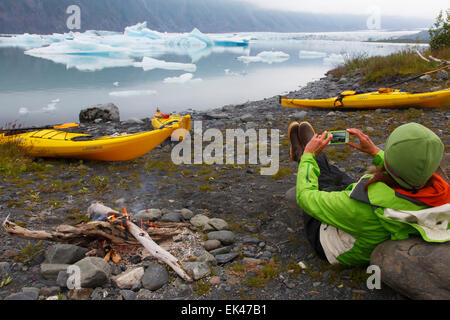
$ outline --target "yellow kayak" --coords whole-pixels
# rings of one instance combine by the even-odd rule
[[[154,129],[160,129],[167,126],[173,125],[180,122],[182,120],[182,116],[180,115],[170,115],[162,113],[158,111],[157,111],[151,122]]]
[[[19,143],[26,151],[30,155],[36,157],[67,158],[107,161],[125,161],[134,159],[147,153],[156,147],[169,137],[176,129],[183,128],[190,128],[190,116],[185,116],[183,121],[171,126],[161,129],[141,133],[112,136],[106,136],[95,138],[87,134],[73,133],[50,129],[29,132],[13,135],[0,134],[0,144],[10,142]]]
[[[315,100],[303,99],[289,99],[285,97],[280,97],[280,102],[282,106],[287,107],[303,108],[346,109],[364,109],[387,108],[407,108],[411,107],[426,108],[450,107],[450,90],[446,90],[424,93],[417,93],[401,92],[400,90],[386,89],[383,88],[376,92],[358,94],[354,91],[349,91],[343,92],[340,96],[332,98]]]

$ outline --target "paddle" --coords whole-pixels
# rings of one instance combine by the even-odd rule
[[[0,132],[11,132],[36,130],[53,129],[63,129],[77,127],[80,125],[77,123],[64,123],[66,124],[54,125],[55,126],[50,125],[41,127],[21,128],[7,129],[0,129]]]
[[[448,64],[435,70],[429,71],[409,79],[398,82],[391,85],[389,86],[392,87],[397,86],[397,85],[414,80],[426,75],[428,75],[439,71],[444,70],[450,67],[450,64]]]

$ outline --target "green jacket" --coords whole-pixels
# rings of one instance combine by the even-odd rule
[[[328,259],[330,263],[340,263],[346,265],[367,265],[370,261],[370,255],[377,245],[389,239],[398,240],[408,238],[410,234],[420,234],[426,241],[435,242],[444,242],[450,240],[449,222],[450,218],[450,204],[441,207],[431,208],[425,204],[397,193],[385,184],[380,182],[370,185],[367,192],[363,190],[365,183],[372,175],[365,175],[359,181],[348,186],[344,191],[334,192],[318,191],[318,178],[320,174],[320,170],[313,154],[309,153],[302,156],[298,171],[296,193],[297,203],[306,213],[323,222],[320,232],[320,240]],[[373,158],[373,163],[378,166],[383,165],[385,152],[381,151]]]

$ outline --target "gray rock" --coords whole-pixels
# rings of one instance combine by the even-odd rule
[[[233,260],[240,255],[237,253],[228,253],[226,254],[220,254],[215,256],[217,263],[222,264],[224,264]]]
[[[291,116],[296,120],[302,120],[306,117],[308,113],[305,111],[298,111],[300,112],[296,112]]]
[[[227,245],[234,243],[235,239],[235,235],[232,231],[224,230],[220,230],[222,231],[217,231],[209,232],[208,235],[208,239],[211,240],[219,240],[222,244]]]
[[[249,122],[254,119],[254,115],[253,115],[249,113],[242,115],[240,118],[241,121],[244,122]]]
[[[39,294],[41,296],[47,297],[56,295],[60,292],[60,288],[58,287],[45,287],[40,289]]]
[[[23,287],[22,290],[23,293],[28,294],[34,299],[31,300],[35,300],[38,299],[40,291],[40,289],[39,288],[31,287]]]
[[[91,297],[92,300],[104,300],[107,296],[108,298],[108,291],[102,288],[98,287],[99,288],[95,288],[90,297]]]
[[[209,224],[209,218],[206,216],[201,214],[197,214],[190,219],[190,223],[194,226],[198,228],[201,228],[206,231],[213,230],[215,229]]]
[[[167,270],[162,266],[158,264],[152,264],[147,267],[141,280],[142,282],[142,286],[147,289],[154,291],[159,289],[169,281],[169,276]]]
[[[210,275],[211,272],[209,264],[206,262],[183,262],[182,264],[184,269],[194,280],[198,280],[209,275]]]
[[[228,253],[232,250],[232,246],[226,246],[224,247],[223,247],[209,251],[209,253],[215,256],[218,255]]]
[[[138,221],[142,220],[145,221],[149,221],[147,220],[153,221],[157,220],[161,217],[162,213],[161,210],[157,209],[148,209],[140,211],[134,216],[133,215],[133,220]]]
[[[425,76],[421,76],[420,79],[421,80],[427,81],[431,81],[433,80],[431,76],[429,75],[423,75]]]
[[[68,291],[67,296],[69,299],[74,300],[88,300],[91,296],[93,292],[93,289],[91,288],[82,288],[80,289],[73,289]]]
[[[190,220],[194,215],[192,211],[188,209],[184,208],[180,210],[180,212],[185,220]]]
[[[87,257],[74,264],[80,268],[81,276],[81,288],[93,288],[100,287],[106,283],[107,283],[111,274],[111,268],[109,264],[103,259],[98,257]]]
[[[183,217],[181,213],[179,212],[170,212],[165,214],[164,214],[161,219],[161,221],[170,222],[181,222]]]
[[[221,113],[214,112],[210,113],[204,114],[204,118],[207,119],[227,119],[229,118],[228,114],[224,113]]]
[[[42,276],[46,279],[57,279],[58,275],[61,271],[67,271],[67,268],[71,265],[67,264],[41,264],[41,272]]]
[[[6,262],[0,262],[0,274],[4,275],[8,273],[9,273],[11,265],[10,263]]]
[[[38,296],[31,292],[22,292],[14,294],[8,296],[3,300],[37,300]]]
[[[132,117],[133,118],[130,118],[122,122],[124,124],[145,124],[143,123],[145,122],[140,119]]]
[[[109,121],[116,122],[120,122],[120,115],[118,107],[111,103],[107,103],[109,104],[104,104],[96,105],[92,107],[81,110],[79,115],[79,119],[81,123],[91,123],[98,119],[99,119],[103,122],[107,122]]]
[[[115,277],[113,277],[113,280],[116,284],[118,288],[123,289],[131,289],[139,284],[144,274],[144,268],[142,267],[132,269],[128,270],[121,274]]]
[[[219,248],[221,246],[221,242],[218,240],[208,240],[204,242],[203,246],[206,250],[210,251]]]
[[[268,121],[274,121],[275,119],[272,113],[267,113],[265,116],[265,120]]]
[[[67,286],[67,281],[69,277],[69,274],[65,271],[60,271],[57,276],[56,283],[59,287],[64,288],[68,287]]]
[[[146,289],[140,289],[136,296],[136,300],[153,300],[154,296],[154,295],[150,290]]]
[[[217,230],[223,230],[228,229],[228,224],[225,220],[218,218],[213,218],[209,219],[208,223],[212,226]]]
[[[448,265],[450,258],[450,242],[438,244],[426,242],[420,238],[416,237],[398,241],[389,240],[384,242],[376,247],[371,256],[371,264],[379,266],[382,272],[381,277],[381,281],[400,293],[412,299],[423,300],[446,300],[450,299],[450,272]]]
[[[88,251],[88,249],[73,245],[69,244],[57,244],[49,247],[46,251],[45,255],[47,263],[54,264],[72,264],[82,259]]]
[[[206,262],[210,265],[216,265],[217,263],[217,262],[214,256],[210,253],[206,251],[204,251],[204,253],[197,256],[197,260],[195,261],[202,262]]]
[[[137,296],[138,295],[134,292],[130,290],[121,290],[120,293],[124,300],[136,300]]]
[[[260,245],[258,244],[262,241],[260,239],[253,237],[246,237],[242,239],[242,243],[245,244],[249,244]]]

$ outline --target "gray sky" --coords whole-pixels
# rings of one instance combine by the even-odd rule
[[[379,9],[381,15],[393,15],[398,16],[430,18],[434,19],[438,14],[440,9],[450,8],[450,0],[367,0],[317,0],[313,1],[297,0],[243,0],[271,9],[277,9],[301,11],[320,13],[341,13],[364,14],[369,15],[375,11],[374,7]]]

